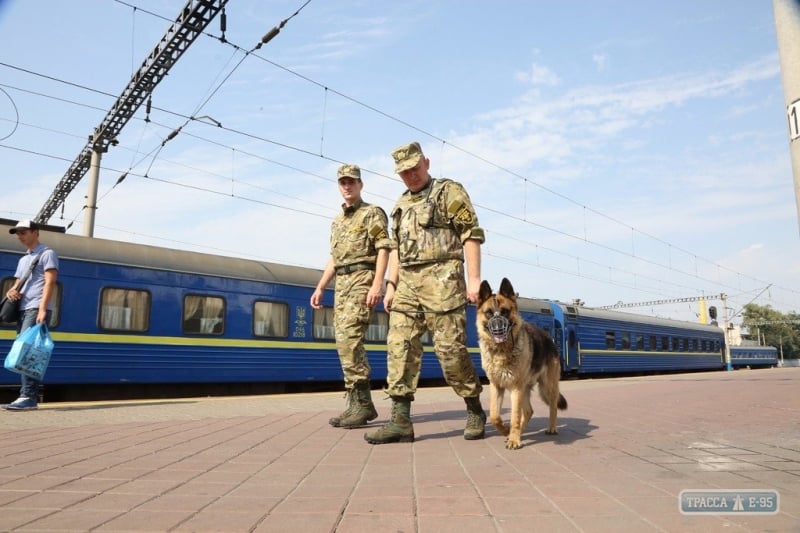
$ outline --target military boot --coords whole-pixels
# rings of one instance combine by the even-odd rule
[[[335,427],[340,427],[341,420],[350,416],[354,409],[355,400],[355,396],[352,390],[347,390],[345,394],[346,402],[346,407],[344,411],[338,415],[329,419],[329,424]]]
[[[369,381],[357,383],[351,393],[353,397],[352,404],[352,409],[350,413],[339,420],[339,426],[348,429],[356,427],[363,426],[368,422],[377,418],[378,414],[372,401]]]
[[[484,438],[485,431],[486,415],[481,405],[479,396],[478,397],[464,398],[467,408],[468,413],[464,436],[465,440],[475,440]]]
[[[414,437],[413,426],[410,419],[410,407],[411,403],[410,399],[403,397],[392,397],[393,403],[391,417],[389,422],[378,430],[364,435],[365,440],[372,444],[380,444],[398,442],[414,442]]]

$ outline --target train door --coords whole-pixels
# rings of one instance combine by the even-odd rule
[[[564,356],[562,362],[562,367],[563,371],[577,371],[580,365],[579,346],[579,342],[577,330],[578,320],[577,309],[575,306],[565,305],[563,309],[559,306],[562,321],[564,329]]]
[[[557,345],[559,354],[561,359],[562,372],[569,372],[578,369],[578,362],[577,345],[574,320],[570,322],[569,313],[565,316],[564,310],[560,304],[553,302],[549,302],[554,316],[554,339]]]
[[[564,370],[566,366],[565,357],[563,334],[563,328],[561,324],[557,321],[555,321],[554,326],[553,338],[556,345],[558,354],[561,362],[562,370]]]
[[[570,324],[567,328],[566,350],[567,352],[567,368],[570,370],[577,370],[579,366],[579,354],[577,334],[576,328],[574,324]]]

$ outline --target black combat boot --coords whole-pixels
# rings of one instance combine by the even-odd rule
[[[413,426],[410,419],[410,407],[411,403],[410,399],[403,397],[392,397],[392,412],[390,421],[387,424],[375,431],[364,435],[365,440],[372,444],[379,444],[399,442],[414,442],[414,437]]]

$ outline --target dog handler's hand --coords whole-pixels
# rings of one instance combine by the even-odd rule
[[[466,297],[470,303],[477,303],[480,286],[480,280],[471,278],[468,280],[467,291]]]
[[[393,283],[387,284],[386,288],[386,292],[384,296],[383,302],[385,311],[389,312],[391,308],[391,304],[395,293],[395,288]]]
[[[366,298],[366,305],[371,308],[375,306],[381,299],[382,294],[380,284],[377,288],[373,286],[368,291]]]

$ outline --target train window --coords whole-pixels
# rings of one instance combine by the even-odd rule
[[[388,329],[388,321],[389,315],[385,312],[373,311],[370,323],[366,332],[365,339],[372,342],[379,341],[386,341]]]
[[[649,338],[649,350],[652,351],[656,351],[657,349],[657,337],[654,335],[650,335]]]
[[[313,312],[313,335],[315,339],[335,340],[334,313],[334,308],[327,308],[315,309]]]
[[[699,350],[699,341],[697,338],[693,338],[695,339],[692,339],[693,350],[694,352],[698,352]]]
[[[211,296],[199,295],[186,295],[184,298],[183,309],[182,328],[184,333],[191,334],[222,334],[224,330],[225,302],[223,298]]]
[[[284,303],[271,302],[265,301],[256,301],[254,305],[253,318],[253,331],[255,336],[264,337],[279,337],[284,338],[288,337],[289,309],[288,305]]]
[[[149,318],[151,297],[149,292],[145,291],[119,288],[104,288],[101,293],[100,300],[100,317],[99,324],[101,329],[124,331],[146,331],[149,327]]]
[[[52,296],[53,308],[50,319],[47,325],[52,328],[56,327],[60,322],[60,313],[62,302],[62,286],[60,282],[56,282],[55,291],[54,295]],[[17,278],[11,277],[7,277],[2,280],[2,284],[0,286],[0,294],[5,295]],[[16,322],[6,324],[9,325],[16,324]]]
[[[623,332],[621,335],[621,341],[622,349],[625,350],[630,349],[631,346],[630,341],[630,333],[628,332]]]
[[[644,335],[640,333],[636,333],[636,349],[640,350],[644,350],[645,345],[644,340]]]
[[[662,336],[661,341],[661,347],[662,351],[669,351],[670,349],[669,337],[667,336]]]
[[[606,341],[606,349],[615,349],[616,345],[616,337],[615,332],[611,331],[606,331],[605,335]]]
[[[568,335],[568,342],[570,347],[575,347],[577,344],[576,334],[575,334],[574,330],[570,329]]]

